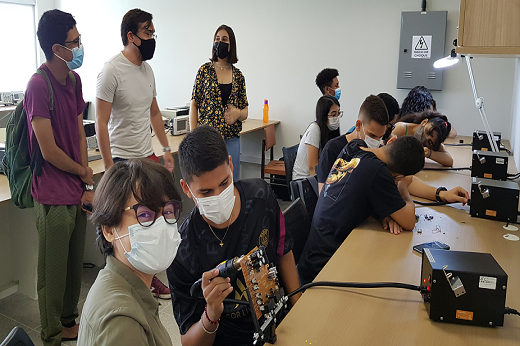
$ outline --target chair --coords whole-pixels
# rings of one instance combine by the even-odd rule
[[[283,147],[282,149],[284,160],[285,169],[286,183],[289,190],[290,192],[290,183],[292,180],[292,173],[298,150],[299,144],[297,144],[290,147]],[[291,200],[294,200],[294,198],[291,194]]]
[[[285,231],[289,234],[293,241],[293,254],[296,264],[298,263],[310,232],[311,220],[308,216],[305,205],[300,198],[296,198],[291,204],[283,213],[285,220]]]
[[[0,346],[34,346],[34,344],[28,335],[23,328],[15,326],[9,334],[2,342]]]
[[[301,199],[305,207],[309,218],[312,220],[318,199],[318,184],[316,176],[311,176],[306,178],[294,180],[290,182],[290,189],[291,195],[293,200],[297,198]]]
[[[264,128],[265,138],[262,142],[261,174],[261,178],[265,180],[265,174],[269,174],[270,184],[276,184],[274,180],[274,175],[285,176],[286,174],[285,169],[284,162],[278,160],[274,160],[274,155],[273,148],[276,143],[276,136],[275,131],[274,124]],[[265,166],[265,152],[270,150],[270,162]]]

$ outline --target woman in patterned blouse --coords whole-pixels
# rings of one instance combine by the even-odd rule
[[[199,124],[212,126],[220,132],[224,139],[233,163],[233,180],[239,179],[240,147],[239,133],[242,129],[242,122],[248,118],[248,104],[244,77],[241,71],[233,65],[238,61],[236,50],[236,42],[234,32],[229,26],[222,25],[215,31],[211,61],[201,66],[197,74],[193,89],[190,110],[190,129],[192,130]]]

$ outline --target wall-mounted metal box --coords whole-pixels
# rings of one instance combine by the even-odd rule
[[[402,12],[397,84],[397,89],[411,89],[416,86],[421,85],[431,90],[442,90],[442,84],[443,74],[442,69],[434,69],[433,64],[436,60],[445,56],[445,38],[447,18],[447,11],[435,11],[433,12]]]

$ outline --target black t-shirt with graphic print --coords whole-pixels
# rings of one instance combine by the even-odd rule
[[[205,299],[190,298],[190,286],[197,280],[201,278],[203,273],[212,269],[222,262],[248,253],[256,246],[265,245],[269,262],[273,265],[278,265],[279,258],[291,250],[291,241],[285,233],[285,223],[275,196],[266,182],[261,179],[249,179],[234,182],[239,192],[241,201],[240,216],[229,226],[229,230],[223,241],[223,247],[219,246],[220,241],[214,236],[196,206],[180,227],[181,243],[174,261],[167,271],[171,294],[174,314],[181,333],[185,334],[191,326],[199,321],[206,305]],[[238,305],[225,303],[214,345],[252,344],[254,328],[248,305]],[[227,298],[247,300],[243,275],[239,273],[235,278],[230,278],[234,289]],[[212,229],[221,240],[224,236],[226,229]]]
[[[365,142],[360,139],[356,139],[349,142],[341,151],[329,174],[318,200],[309,237],[303,251],[298,264],[298,274],[302,285],[312,281],[351,232],[356,227],[373,214],[381,219],[390,215],[405,206],[405,202],[399,192],[391,173],[384,162],[379,159],[371,152],[364,151],[360,147],[367,147]]]
[[[348,143],[346,137],[350,132],[347,133],[347,134],[339,136],[328,141],[323,149],[320,154],[318,166],[316,171],[318,183],[322,183],[324,184],[334,163],[338,157],[341,151]]]

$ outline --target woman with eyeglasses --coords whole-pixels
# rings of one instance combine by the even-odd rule
[[[160,164],[148,159],[133,159],[117,163],[108,169],[101,180],[95,193],[91,220],[97,227],[97,243],[106,260],[106,266],[99,273],[88,294],[81,316],[78,345],[172,345],[171,338],[159,319],[158,303],[150,291],[150,285],[155,274],[168,268],[175,258],[181,238],[177,229],[177,224],[182,206],[180,197],[174,185],[172,174]]]
[[[408,135],[414,136],[420,140],[424,147],[425,157],[437,162],[444,166],[453,166],[453,159],[449,152],[444,147],[443,143],[449,135],[452,128],[446,116],[432,110],[428,110],[420,113],[409,114],[399,118],[391,134],[397,137]]]
[[[340,109],[340,103],[336,98],[329,95],[320,97],[316,106],[316,119],[309,125],[301,139],[293,169],[293,180],[304,178],[315,175],[315,168],[319,160],[319,154],[329,140],[338,137],[340,134],[339,125],[340,127],[340,119],[344,113]]]

